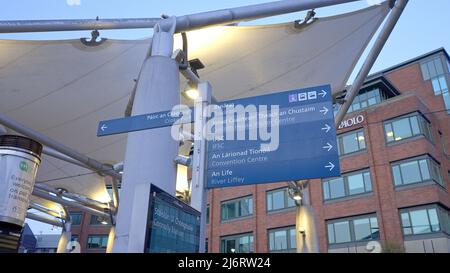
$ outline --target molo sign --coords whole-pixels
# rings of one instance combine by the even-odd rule
[[[365,118],[363,115],[358,115],[353,117],[342,121],[338,128],[339,129],[343,129],[351,127],[357,125],[361,124],[364,122]]]

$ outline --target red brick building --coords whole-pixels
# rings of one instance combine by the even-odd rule
[[[368,241],[380,241],[386,250],[413,252],[450,252],[450,195],[448,191],[450,184],[450,96],[448,89],[450,81],[450,57],[443,48],[369,76],[337,132],[342,176],[334,179],[311,180],[309,184],[310,201],[315,215],[315,223],[321,252],[363,252]],[[295,252],[295,225],[296,209],[295,202],[289,197],[287,183],[270,184],[218,189],[210,190],[208,198],[207,248],[209,252]],[[90,216],[84,215],[79,226],[73,227],[73,233],[78,236],[83,252],[102,251],[103,238],[107,239],[108,227],[90,223]]]

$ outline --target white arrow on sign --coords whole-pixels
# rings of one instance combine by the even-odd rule
[[[104,132],[106,128],[107,129],[108,128],[106,124],[103,124],[100,129],[101,129],[102,132]]]
[[[331,126],[330,126],[327,124],[324,125],[326,126],[321,129],[327,132],[325,133],[327,133],[331,130]]]
[[[323,147],[323,149],[327,149],[329,151],[334,147],[329,143],[327,141],[327,145]]]
[[[335,165],[331,162],[329,162],[329,165],[326,165],[325,168],[329,168],[329,171],[332,171],[334,169]]]
[[[328,112],[329,111],[328,108],[324,107],[323,106],[322,110],[319,111],[322,113],[324,114],[322,115],[326,115]]]
[[[322,96],[323,99],[327,94],[328,93],[324,90],[320,90],[322,91],[318,94]]]

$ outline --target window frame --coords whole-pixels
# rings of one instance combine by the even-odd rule
[[[297,233],[296,226],[294,225],[292,226],[281,227],[275,228],[271,228],[267,230],[267,249],[269,253],[295,253],[297,249],[297,246],[295,245],[292,247],[290,238],[291,234],[291,230],[294,230],[294,234],[297,238]],[[270,247],[270,235],[275,232],[277,232],[278,231],[285,231],[286,233],[286,243],[287,248],[282,250],[271,250]]]
[[[254,245],[255,239],[253,233],[254,232],[245,232],[247,233],[242,233],[238,234],[221,236],[220,239],[220,253],[226,253],[228,252],[224,252],[223,243],[225,239],[225,241],[234,240],[235,242],[235,250],[238,250],[238,240],[241,238],[248,236],[250,242],[250,238],[252,238],[250,245],[250,252],[247,253],[253,253],[255,252]],[[233,253],[242,253],[236,251]],[[246,253],[248,252],[243,252]]]
[[[83,212],[78,212],[78,211],[76,212],[69,212],[69,213],[71,220],[71,225],[76,226],[80,226],[82,224],[83,220]],[[74,223],[73,221],[73,217],[74,215],[78,215],[80,216],[79,220],[80,219],[79,223]]]
[[[418,137],[423,137],[430,141],[430,142],[434,144],[434,136],[432,123],[419,111],[416,111],[411,113],[403,115],[389,119],[383,121],[384,140],[387,145],[394,145],[398,143],[402,143]],[[403,120],[404,119],[408,119],[409,127],[411,133],[410,137],[403,138],[399,140],[395,140],[395,133],[393,123],[397,121]],[[420,133],[415,135],[414,136],[413,129],[411,118],[416,116]],[[386,129],[387,124],[391,127],[393,134],[393,140],[389,141]],[[425,129],[423,124],[423,120],[427,125]]]
[[[404,238],[413,237],[432,234],[442,233],[450,235],[450,220],[446,223],[449,226],[444,226],[445,223],[443,223],[442,214],[445,212],[449,220],[450,218],[450,210],[444,207],[437,203],[434,204],[422,205],[412,207],[402,208],[398,208],[398,213],[400,221],[401,226],[402,234]],[[422,211],[420,210],[425,210],[427,214],[428,226],[431,232],[419,233],[414,234],[413,224],[411,220],[411,212],[418,211]],[[430,209],[435,209],[439,224],[439,231],[433,231],[432,225],[429,212]],[[403,227],[403,221],[402,214],[408,214],[408,220],[411,226]],[[411,234],[405,234],[405,229],[407,228],[411,229]]]
[[[322,197],[324,202],[331,202],[344,199],[351,198],[355,198],[361,196],[367,195],[373,193],[373,185],[372,180],[373,182],[372,175],[369,167],[364,169],[358,170],[342,174],[340,177],[330,178],[326,178],[321,180],[322,192]],[[361,174],[363,179],[364,188],[364,192],[355,194],[350,194],[350,192],[348,182],[348,177],[354,175],[358,175],[356,174]],[[332,180],[339,179],[337,178],[341,178],[343,179],[344,189],[344,196],[341,197],[331,198],[331,191],[329,183]],[[370,178],[370,191],[367,191],[367,185],[365,179],[365,174],[368,173]],[[328,191],[330,198],[328,199],[325,198],[325,185],[327,182]]]
[[[358,93],[354,100],[350,106],[348,112],[346,113],[351,113],[363,110],[375,105],[376,105],[382,102],[382,93],[379,87],[369,89],[363,93]],[[376,103],[371,105],[369,105],[369,101],[372,97],[376,99]],[[374,91],[378,92],[377,93],[376,96],[373,96],[369,97],[369,94]],[[360,107],[358,109],[354,109],[354,105],[356,105],[357,103]],[[361,103],[366,102],[367,105],[363,107]]]
[[[253,195],[248,195],[246,196],[240,197],[228,200],[222,201],[220,205],[220,216],[221,222],[226,222],[243,219],[252,217],[254,213],[254,204]],[[252,201],[252,206],[251,210],[248,215],[241,216],[225,219],[223,217],[223,205],[231,203],[240,202],[241,200],[245,200],[246,199],[251,199]]]
[[[91,234],[87,236],[87,241],[86,248],[89,249],[105,249],[107,248],[108,240],[108,235],[102,234]],[[106,239],[106,245],[105,247],[90,247],[89,246],[90,243],[89,242],[90,238],[94,238],[92,237],[99,237],[101,238],[100,243],[101,246],[103,245],[103,241],[105,237]]]
[[[367,147],[366,138],[364,127],[362,127],[357,129],[350,131],[337,135],[337,146],[339,157],[347,156],[358,153],[363,153],[361,152],[367,151]],[[358,150],[356,151],[351,152],[347,153],[342,153],[344,150],[343,138],[352,135],[353,134],[357,135],[356,136],[356,141],[358,146]],[[360,137],[359,133],[361,133],[364,138],[364,147],[365,148],[361,149],[361,145],[359,140],[357,139]]]
[[[342,245],[349,244],[362,243],[375,240],[380,240],[381,236],[381,230],[377,214],[376,212],[362,215],[347,217],[328,220],[325,221],[326,226],[326,230],[327,242],[328,246]],[[369,220],[369,224],[371,231],[373,228],[371,218],[375,218],[377,222],[378,238],[371,238],[363,240],[356,240],[354,221],[356,220],[367,219]],[[350,241],[346,242],[342,242],[336,243],[336,232],[334,226],[334,224],[338,223],[342,223],[347,221],[349,225]],[[331,224],[333,225],[333,231],[334,243],[330,243],[329,225]]]
[[[392,179],[393,184],[395,189],[414,185],[418,185],[423,184],[428,185],[427,181],[428,182],[432,182],[440,186],[446,190],[445,182],[442,171],[442,167],[441,163],[436,160],[428,154],[414,157],[398,161],[390,162],[390,168]],[[404,183],[403,175],[401,169],[400,165],[411,162],[417,162],[418,166],[419,166],[418,170],[421,178],[421,181],[410,183]],[[427,166],[430,177],[430,179],[423,180],[424,176],[420,167],[420,160],[427,160]],[[435,180],[433,176],[433,171],[430,162],[434,162],[439,170],[439,177],[441,180],[440,182]],[[395,180],[394,169],[397,165],[399,168],[399,172],[402,184],[397,185]]]
[[[289,190],[289,187],[287,186],[283,187],[269,190],[266,191],[266,211],[267,213],[271,213],[283,211],[291,209],[296,207],[295,201],[291,198],[290,198],[288,190]],[[273,209],[269,210],[269,194],[272,194],[280,191],[284,191],[284,207],[279,209]],[[293,203],[293,206],[289,206],[289,199],[292,199]],[[273,207],[273,196],[272,198],[272,209]]]

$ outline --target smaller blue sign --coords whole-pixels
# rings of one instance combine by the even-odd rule
[[[126,133],[136,131],[172,126],[175,122],[179,120],[181,116],[181,112],[174,112],[169,110],[159,112],[116,119],[101,121],[98,126],[97,135],[99,137],[118,134]],[[193,112],[191,108],[191,116],[190,120],[185,123],[189,123],[193,122]]]

